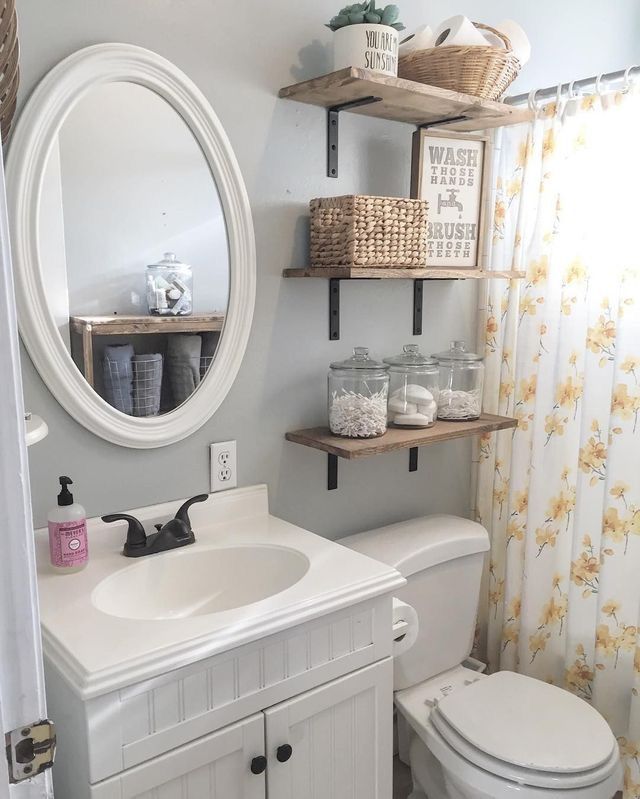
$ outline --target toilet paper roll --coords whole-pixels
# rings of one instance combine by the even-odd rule
[[[481,31],[476,28],[473,23],[466,17],[462,15],[456,15],[442,22],[437,28],[434,34],[434,46],[438,47],[443,46],[487,46],[487,41]]]
[[[432,29],[428,24],[421,26],[409,36],[404,39],[399,48],[399,54],[403,55],[420,50],[428,49],[433,47],[435,39]]]
[[[520,25],[516,22],[512,20],[504,20],[495,27],[506,35],[510,41],[514,52],[522,65],[526,64],[530,59],[531,55],[531,45],[528,36]]]
[[[393,656],[397,657],[403,654],[411,648],[415,643],[417,639],[419,630],[419,622],[417,613],[413,607],[394,597],[393,602],[392,616],[394,641],[393,646]]]

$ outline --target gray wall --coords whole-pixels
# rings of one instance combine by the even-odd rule
[[[24,355],[24,381],[27,406],[47,419],[51,435],[29,452],[36,523],[42,523],[55,497],[57,475],[67,473],[75,479],[77,497],[92,515],[197,493],[208,489],[208,443],[237,438],[240,485],[268,481],[273,513],[331,537],[428,512],[466,513],[470,471],[468,442],[442,444],[420,451],[420,471],[409,475],[406,451],[356,463],[340,462],[340,490],[326,492],[326,460],[320,453],[283,441],[284,431],[325,420],[325,374],[329,361],[347,354],[352,345],[367,344],[379,355],[395,353],[411,339],[411,282],[344,284],[342,341],[327,340],[327,282],[281,280],[281,268],[306,263],[306,205],[310,197],[353,192],[398,195],[408,192],[411,128],[396,123],[376,122],[345,115],[342,122],[341,178],[335,182],[324,178],[324,113],[319,109],[276,99],[277,88],[330,70],[330,32],[322,26],[341,1],[245,0],[230,6],[217,0],[19,0],[23,100],[46,71],[71,52],[86,45],[107,41],[131,42],[155,50],[178,65],[199,85],[219,115],[237,154],[252,202],[258,250],[258,291],[252,337],[238,380],[217,415],[195,435],[173,447],[150,451],[125,450],[101,441],[75,423],[55,402]],[[521,90],[619,68],[640,60],[640,4],[635,0],[536,0],[458,0],[403,0],[403,18],[409,28],[422,22],[421,9],[426,9],[432,25],[456,11],[490,23],[509,16],[518,19],[531,35],[534,55],[515,87]],[[472,338],[474,330],[475,286],[443,283],[427,286],[424,335],[417,339],[425,351],[441,350],[451,338]]]

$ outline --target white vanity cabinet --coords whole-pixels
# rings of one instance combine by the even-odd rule
[[[332,797],[336,799],[391,799],[391,750],[392,704],[389,687],[392,671],[392,661],[388,659],[280,704],[107,780],[91,788],[90,799],[266,799],[310,799],[314,797]]]
[[[268,514],[266,486],[232,490],[194,507],[192,518],[198,529],[195,545],[127,563],[120,554],[123,532],[98,520],[88,520],[91,558],[85,570],[64,580],[43,567],[39,575],[48,711],[56,725],[58,745],[53,776],[55,799],[267,799],[391,799],[393,656],[392,597],[406,582],[396,570]],[[306,569],[292,585],[260,601],[208,613],[150,617],[136,613],[153,600],[160,610],[167,594],[183,609],[191,586],[167,581],[179,565],[199,557],[212,564],[232,552],[226,561],[240,587],[279,576],[293,561],[306,563]],[[172,517],[182,501],[131,511],[149,530],[156,521]],[[115,601],[114,577],[141,576],[128,584],[126,600],[110,613],[95,598],[107,594]],[[266,558],[251,575],[241,572],[243,547],[254,552],[271,550],[282,557],[274,564]],[[219,590],[215,579],[198,584],[207,601],[236,600],[233,581]],[[48,557],[47,530],[38,531],[39,562],[45,564]]]
[[[58,753],[54,769],[55,799],[264,799],[267,788],[269,799],[308,799],[327,796],[339,799],[391,799],[393,673],[392,668],[391,595],[380,596],[145,681],[83,701],[49,660],[45,661],[49,712],[58,724]],[[267,768],[261,775],[250,772],[253,759],[262,756],[267,758]]]

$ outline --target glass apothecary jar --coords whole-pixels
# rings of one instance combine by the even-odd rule
[[[439,376],[438,418],[444,420],[456,420],[465,421],[478,419],[481,415],[484,374],[483,357],[467,350],[465,341],[452,341],[449,350],[434,355],[438,362]]]
[[[422,354],[417,344],[408,344],[403,347],[403,353],[383,360],[389,365],[390,383],[388,405],[388,423],[400,427],[410,427],[427,428],[435,424],[437,413],[437,403],[439,392],[439,372],[437,359]]]
[[[346,360],[332,363],[328,377],[328,400],[329,428],[334,435],[352,438],[371,438],[383,435],[387,428],[387,406],[389,383],[388,366],[369,357],[368,348],[356,346],[351,357]]]
[[[193,308],[193,276],[191,267],[179,261],[174,253],[168,251],[159,263],[148,265],[146,272],[146,289],[149,315],[172,316],[184,316],[191,315]]]

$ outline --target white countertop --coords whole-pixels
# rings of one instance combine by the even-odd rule
[[[121,555],[128,525],[123,522],[107,525],[98,518],[88,520],[89,564],[77,574],[58,574],[49,567],[48,535],[46,530],[36,531],[40,606],[45,656],[81,698],[88,699],[153,677],[401,587],[405,581],[394,569],[268,514],[267,486],[255,486],[211,495],[207,501],[191,507],[190,514],[197,542],[187,548],[145,557],[150,558],[170,557],[180,551],[251,544],[289,547],[303,553],[311,561],[308,571],[298,582],[278,594],[247,606],[210,614],[177,619],[145,620],[115,617],[98,610],[90,600],[93,592],[103,579],[137,562]],[[183,500],[130,511],[150,530],[153,524],[171,519]]]

